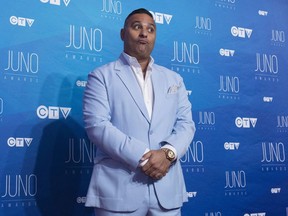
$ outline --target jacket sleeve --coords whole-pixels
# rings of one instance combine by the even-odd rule
[[[192,106],[188,98],[186,89],[182,78],[178,75],[179,77],[178,93],[179,95],[178,100],[178,104],[175,123],[172,131],[170,135],[163,140],[163,146],[167,143],[171,144],[176,150],[177,152],[178,157],[176,158],[181,159],[179,158],[183,157],[192,141],[196,130],[195,128],[195,124],[192,118]]]
[[[128,136],[124,133],[115,127],[111,122],[111,112],[108,99],[106,82],[109,82],[104,78],[103,74],[96,70],[88,75],[88,79],[83,99],[83,114],[85,127],[87,134],[89,138],[99,149],[110,157],[122,163],[126,164],[129,169],[133,171],[138,167],[139,161],[146,149],[146,144],[132,137]]]

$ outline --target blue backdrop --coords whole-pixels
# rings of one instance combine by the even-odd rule
[[[288,216],[288,171],[286,158],[288,149],[288,84],[288,67],[286,34],[288,30],[288,4],[286,0],[267,1],[263,0],[177,0],[88,0],[84,1],[68,0],[10,0],[0,2],[0,192],[0,215],[67,216],[92,216],[92,209],[84,207],[85,197],[91,173],[93,159],[96,149],[88,139],[83,128],[82,113],[82,97],[88,74],[94,68],[117,58],[123,49],[119,33],[127,14],[134,9],[144,7],[151,11],[157,24],[157,40],[153,56],[156,62],[178,72],[183,76],[193,108],[193,117],[197,127],[195,138],[186,154],[181,160],[187,187],[189,202],[185,203],[182,211],[184,216]]]

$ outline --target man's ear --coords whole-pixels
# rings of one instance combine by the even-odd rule
[[[125,31],[123,27],[120,32],[120,36],[122,41],[124,41],[124,31]]]

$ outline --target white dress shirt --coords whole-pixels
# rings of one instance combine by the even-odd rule
[[[131,67],[134,74],[141,89],[144,101],[148,114],[150,118],[151,119],[153,112],[154,95],[153,90],[153,86],[151,78],[152,70],[152,66],[154,62],[154,58],[150,57],[150,61],[147,68],[146,73],[144,78],[143,74],[142,69],[136,58],[128,55],[129,54],[123,53],[125,58]],[[167,148],[173,151],[175,155],[175,158],[177,158],[177,154],[176,150],[173,146],[169,144],[165,144],[160,148]],[[147,163],[148,159],[140,162],[140,166],[144,166]],[[143,155],[148,152],[150,151],[147,148]]]

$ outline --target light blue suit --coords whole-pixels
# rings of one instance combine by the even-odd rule
[[[163,208],[169,209],[181,207],[183,202],[188,200],[179,159],[184,155],[192,140],[195,132],[195,128],[191,112],[191,107],[182,78],[174,72],[156,64],[152,65],[152,78],[154,97],[153,113],[150,120],[144,101],[142,93],[131,68],[122,53],[118,60],[96,69],[89,75],[84,97],[83,109],[85,126],[89,138],[97,147],[95,163],[87,196],[86,206],[92,206],[115,211],[135,211],[143,201],[148,182],[154,183],[158,199]],[[178,154],[178,159],[170,168],[169,172],[161,180],[153,181],[139,169],[139,161],[146,149],[156,150],[166,143],[172,144]]]

